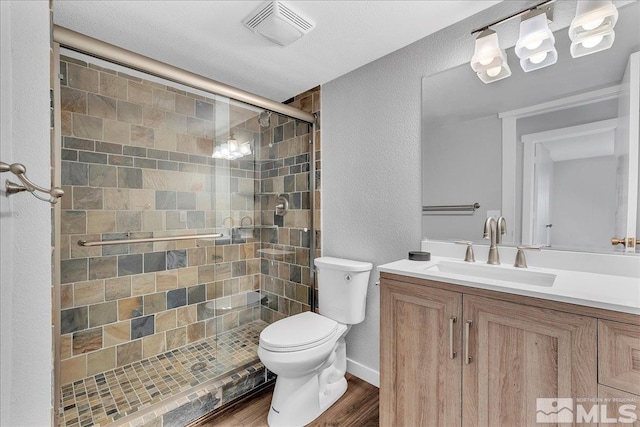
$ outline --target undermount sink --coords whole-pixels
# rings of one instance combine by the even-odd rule
[[[463,262],[439,261],[439,262],[426,268],[425,270],[437,272],[461,275],[472,277],[519,283],[529,285],[550,287],[553,286],[556,276],[555,274],[541,272],[496,265],[480,264],[475,264]]]

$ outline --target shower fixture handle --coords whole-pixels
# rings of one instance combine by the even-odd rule
[[[285,216],[287,213],[289,209],[289,201],[287,196],[283,194],[281,194],[276,198],[275,203],[275,214],[279,216]]]

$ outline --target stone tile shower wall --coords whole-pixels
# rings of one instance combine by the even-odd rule
[[[314,221],[316,237],[315,256],[320,256],[320,140],[319,119],[316,131],[316,189],[310,188],[311,143],[311,128],[309,124],[276,114],[272,114],[269,128],[263,130],[262,141],[259,154],[260,174],[260,191],[256,198],[260,204],[262,225],[277,225],[277,228],[262,228],[260,249],[263,299],[262,319],[270,323],[290,315],[310,310],[312,284],[310,280],[310,248],[312,228],[310,211],[311,197],[315,197],[315,210]],[[320,114],[320,88],[318,87],[301,94],[290,100],[290,105],[305,111]],[[288,196],[290,211],[283,217],[275,215],[276,197],[281,194]]]
[[[253,161],[215,162],[210,157],[214,138],[216,101],[152,82],[64,57],[61,62],[62,148],[62,179],[65,195],[62,201],[61,252],[61,384],[150,357],[265,317],[256,297],[262,277],[259,249],[265,245],[252,236],[214,245],[213,241],[193,240],[84,248],[75,243],[81,239],[90,241],[215,232],[229,216],[238,224],[245,215],[260,223],[252,193],[257,184]],[[260,141],[260,128],[254,113],[231,106],[229,114],[241,136]],[[304,216],[292,215],[298,227],[304,224]]]

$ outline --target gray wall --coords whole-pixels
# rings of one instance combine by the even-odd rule
[[[38,200],[28,194],[19,194],[6,198],[3,184],[0,193],[0,385],[0,426],[42,426],[51,424],[52,333],[51,325],[51,216],[49,204]],[[0,71],[0,160],[9,163],[20,162],[25,164],[30,179],[43,186],[48,186],[50,181],[49,84],[49,2],[0,1],[0,8]],[[18,181],[7,174],[2,174],[2,183],[7,179]]]
[[[422,155],[423,182],[422,187],[422,200],[425,205],[461,205],[479,203],[481,208],[473,213],[457,214],[430,214],[422,216],[422,238],[439,240],[459,240],[482,241],[483,225],[486,219],[488,210],[501,210],[501,160],[502,154],[501,121],[496,114],[470,120],[461,120],[434,127],[424,139],[425,144]]]
[[[332,81],[323,86],[323,177],[323,253],[328,256],[338,256],[370,261],[376,266],[406,257],[407,251],[420,249],[421,236],[421,81],[423,77],[468,62],[473,53],[474,41],[471,30],[524,7],[530,2],[511,1],[502,3]],[[373,272],[369,289],[365,322],[353,327],[347,338],[347,351],[349,359],[375,371],[379,371],[379,288],[374,285],[379,273]],[[575,10],[574,2],[557,2],[555,15],[558,26],[569,22]],[[517,38],[517,23],[513,26],[506,25],[500,31],[502,47],[512,46]]]

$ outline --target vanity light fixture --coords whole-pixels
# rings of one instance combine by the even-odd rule
[[[470,63],[471,67],[477,74],[481,81],[485,83],[491,83],[508,77],[512,74],[507,61],[506,51],[500,49],[497,32],[487,28],[482,31],[478,36],[475,43],[475,51]]]
[[[544,0],[536,5],[517,12],[472,31],[471,35],[479,33],[475,43],[475,50],[470,65],[484,83],[490,83],[511,76],[505,52],[498,47],[498,35],[490,28],[517,17],[522,17],[520,25],[519,38],[514,49],[516,54],[520,59],[520,64],[525,73],[556,64],[558,55],[555,45],[555,38],[548,24],[553,11],[551,3],[556,0]],[[571,57],[575,58],[611,48],[615,38],[614,27],[618,18],[618,12],[611,0],[577,0],[576,15],[569,28],[569,36],[572,42],[570,48]]]
[[[541,8],[545,5],[556,0],[545,0],[532,7],[516,12],[511,15],[474,30],[470,34],[480,33],[477,37],[475,43],[475,50],[470,65],[484,83],[491,83],[505,78],[511,76],[511,71],[507,62],[507,56],[505,50],[500,49],[498,41],[498,35],[490,27],[496,25],[527,13],[532,14],[528,17],[532,18],[539,13],[545,13],[550,7]],[[536,55],[531,60],[528,56],[525,62],[535,64],[537,68],[541,68],[540,64],[549,62],[554,55],[543,54],[542,48],[548,47],[548,43],[541,43],[534,48],[534,39],[528,45],[531,51]],[[553,51],[557,60],[557,53],[553,47],[554,40],[553,35],[549,32],[551,34]],[[552,52],[548,48],[545,52]],[[532,27],[531,22],[527,26]],[[524,71],[530,71],[529,68]]]
[[[532,71],[546,67],[555,64],[558,56],[555,47],[555,38],[548,25],[548,18],[545,10],[537,9],[524,13],[520,26],[519,38],[515,47],[515,53],[520,59],[521,68],[526,72]]]
[[[605,50],[611,47],[615,39],[615,33],[613,29],[618,19],[618,13],[617,9],[610,0],[593,0],[589,1],[577,1],[576,17],[573,19],[569,28],[569,36],[572,42],[570,48],[570,52],[573,58],[579,57]]]
[[[233,160],[252,154],[251,148],[249,142],[239,144],[235,137],[233,132],[227,141],[228,142],[217,145],[214,144],[214,149],[211,157],[217,159]]]

